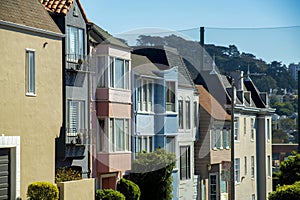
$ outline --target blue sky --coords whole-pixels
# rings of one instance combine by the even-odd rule
[[[231,44],[235,44],[240,51],[251,53],[268,62],[275,60],[288,64],[292,62],[300,63],[300,1],[296,0],[230,0],[226,1],[220,0],[188,0],[184,1],[174,0],[153,0],[149,1],[135,0],[124,1],[116,0],[80,0],[88,18],[95,23],[112,34],[119,36],[130,33],[134,30],[137,32],[142,32],[146,29],[152,33],[157,28],[164,30],[187,30],[181,32],[187,35],[193,40],[199,40],[199,26],[205,26],[205,42],[225,46]],[[276,27],[286,27],[288,26],[299,26],[290,28],[273,28]]]

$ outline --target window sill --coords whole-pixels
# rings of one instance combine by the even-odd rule
[[[38,96],[34,93],[26,93],[26,96],[31,97],[35,97]]]

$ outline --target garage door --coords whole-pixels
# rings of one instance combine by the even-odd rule
[[[10,199],[10,172],[9,174],[10,168],[10,149],[6,148],[0,148],[0,200],[5,199]]]

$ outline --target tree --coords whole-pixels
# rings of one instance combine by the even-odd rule
[[[288,159],[280,163],[278,178],[279,176],[279,184],[282,185],[290,185],[296,182],[296,181],[300,181],[300,154],[293,152],[293,155],[288,157]]]
[[[277,129],[279,130],[273,130],[272,133],[272,142],[275,143],[288,143],[288,135],[281,129]]]
[[[299,199],[300,195],[300,182],[297,182],[291,185],[288,185],[280,186],[276,188],[276,191],[272,192],[269,196],[269,200],[294,200]]]
[[[287,102],[283,103],[285,102],[276,102],[274,105],[274,106],[276,109],[276,113],[281,116],[282,115],[290,116],[292,113],[293,115],[294,109],[291,103]]]
[[[172,200],[172,172],[175,166],[176,159],[174,153],[168,153],[162,149],[158,149],[153,152],[148,153],[144,152],[138,155],[136,159],[133,163],[132,172],[128,178],[138,185],[141,191],[141,199],[146,200],[160,199],[165,200]]]

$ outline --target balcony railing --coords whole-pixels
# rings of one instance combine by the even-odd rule
[[[87,134],[87,129],[78,129],[78,131],[75,127],[75,129],[67,129],[66,136],[66,144],[83,145],[84,145],[86,140]]]
[[[66,54],[66,69],[71,70],[85,72],[89,72],[89,66],[85,55],[71,54]]]

